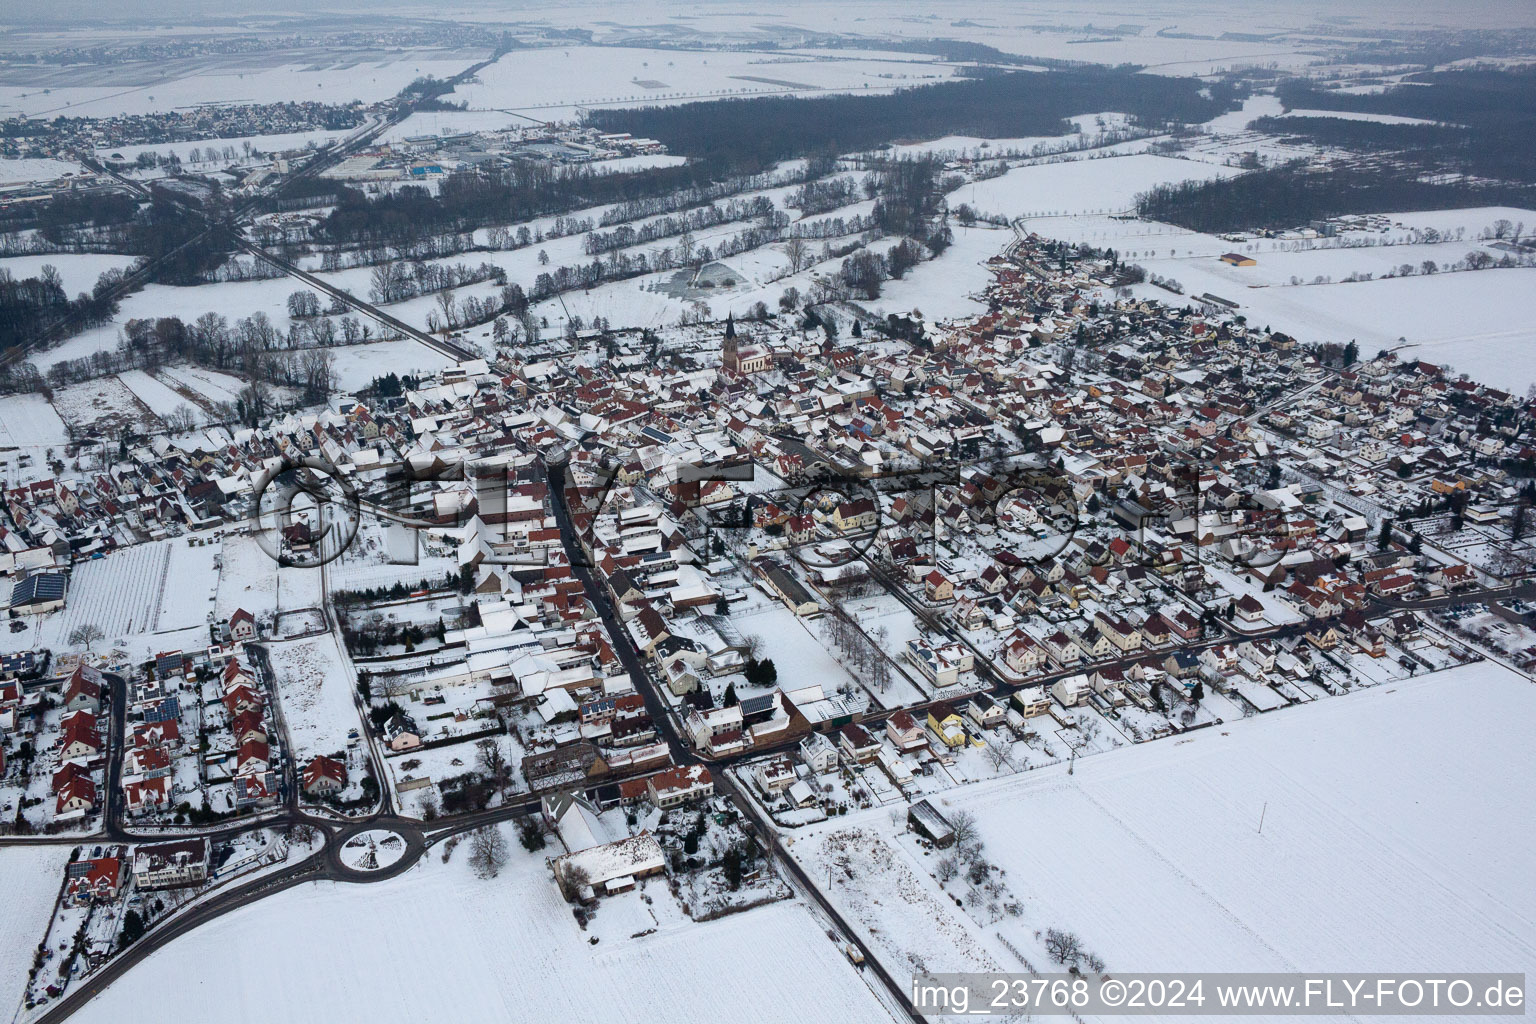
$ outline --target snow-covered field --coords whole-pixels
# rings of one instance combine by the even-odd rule
[[[167,74],[151,68],[138,72],[143,80],[113,84],[53,87],[0,85],[0,115],[106,117],[118,114],[143,114],[213,103],[227,104],[314,101],[342,103],[355,99],[370,102],[389,98],[420,76],[450,77],[474,63],[473,56],[451,57],[445,54],[323,55],[316,51],[319,62],[243,66],[235,61]]]
[[[84,167],[74,162],[45,158],[0,158],[0,184],[19,182],[48,181],[67,175],[77,175],[86,173]]]
[[[1453,273],[1309,286],[1235,290],[1223,277],[1181,262],[1173,272],[1148,262],[1148,268],[1175,277],[1184,284],[1186,296],[1210,290],[1237,303],[1249,322],[1285,330],[1307,342],[1356,340],[1367,354],[1407,341],[1399,356],[1447,365],[1485,383],[1522,392],[1536,380],[1536,364],[1527,358],[1536,339],[1536,269],[1526,268]],[[1152,298],[1178,299],[1145,284],[1136,290]]]
[[[454,92],[452,99],[465,102],[471,110],[521,111],[545,121],[569,118],[580,105],[653,105],[714,96],[765,93],[886,90],[942,80],[953,75],[953,67],[929,63],[927,59],[848,59],[841,51],[787,55],[778,53],[669,50],[616,47],[575,47],[512,51]]]
[[[624,1024],[640,1020],[711,1024],[722,1018],[721,993],[750,993],[753,1020],[887,1022],[893,1018],[803,905],[788,900],[700,925],[686,921],[660,879],[645,881],[645,891],[607,898],[587,932],[576,923],[543,862],[551,850],[526,854],[510,828],[503,826],[512,859],[494,880],[475,879],[462,845],[444,865],[438,849],[401,877],[364,886],[323,883],[290,890],[229,914],[160,950],[80,1011],[80,1021],[131,1024],[202,1018],[216,1004],[223,1024],[259,1024],[327,1018],[405,1024],[429,1020],[579,1021]],[[261,956],[250,956],[250,935],[293,937],[263,944]],[[181,980],[165,986],[167,971]]]
[[[32,394],[17,394],[0,397],[0,448],[42,448],[64,445],[68,439],[64,423],[43,396]],[[44,453],[40,450],[34,453],[34,460],[41,460]]]
[[[921,878],[927,893],[911,891],[909,875],[932,870],[933,861],[879,811],[830,822],[792,847],[816,879],[833,863],[832,898],[847,907],[878,901],[892,966],[900,971],[910,942],[931,969],[960,969],[986,953],[1018,970],[1010,945],[1044,969],[1035,933],[1051,926],[1072,931],[1113,970],[1403,970],[1423,964],[1446,970],[1536,970],[1536,889],[1529,885],[1536,819],[1524,810],[1536,773],[1526,752],[1525,724],[1536,711],[1536,685],[1492,663],[1480,663],[1077,761],[1073,775],[1059,765],[937,797],[941,812],[975,814],[989,860],[1000,869],[1022,912],[994,921],[969,899],[967,915],[940,904],[946,915],[970,926],[935,949],[929,932],[898,908],[940,894],[933,877]],[[861,873],[862,884],[838,881],[839,834],[851,829],[875,835],[890,854],[877,853],[869,834],[856,847],[856,858],[886,869]],[[953,882],[948,890],[965,897],[964,883]]]
[[[68,845],[0,848],[0,879],[4,880],[6,898],[0,902],[0,1009],[7,1013],[19,1006],[35,950],[42,940],[61,887],[70,852]]]
[[[418,376],[435,372],[450,364],[451,359],[409,338],[385,342],[332,348],[333,367],[339,389],[344,392],[366,387],[374,378],[391,372]]]
[[[243,146],[248,142],[254,151],[268,154],[323,145],[327,140],[345,138],[352,130],[333,130],[317,129],[311,131],[147,144],[99,149],[96,154],[101,159],[120,159],[132,161],[144,152],[167,156],[175,153],[191,170],[212,169],[227,166],[231,161],[224,159],[223,154],[226,147],[232,147],[238,152],[233,162],[241,163],[249,162]],[[190,162],[192,150],[199,150],[204,158],[195,164]]]
[[[1000,176],[963,186],[949,196],[952,205],[963,202],[982,212],[1016,216],[1051,214],[1120,212],[1132,206],[1137,194],[1159,184],[1233,176],[1237,171],[1201,162],[1144,154],[1048,163],[1013,169]]]
[[[128,255],[54,253],[52,254],[12,256],[0,258],[0,269],[7,270],[18,280],[39,276],[44,265],[52,265],[59,271],[65,293],[72,298],[82,291],[90,291],[102,273],[112,268],[127,268],[136,258]]]
[[[352,696],[354,681],[348,678],[333,635],[327,634],[303,640],[268,644],[283,714],[296,755],[302,763],[315,754],[330,754],[346,749],[348,731],[362,728]]]

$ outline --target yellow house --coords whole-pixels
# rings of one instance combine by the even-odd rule
[[[1221,261],[1230,265],[1238,267],[1246,267],[1256,265],[1256,260],[1250,257],[1237,253],[1228,253],[1220,257]]]
[[[948,704],[940,702],[930,706],[927,713],[927,726],[948,748],[956,748],[964,745],[967,741],[963,720],[959,714]]]

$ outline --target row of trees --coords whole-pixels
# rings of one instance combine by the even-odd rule
[[[593,231],[584,238],[584,251],[589,255],[596,255],[654,241],[668,236],[683,236],[680,245],[692,248],[691,232],[700,231],[723,224],[760,218],[766,223],[783,216],[767,196],[756,196],[749,199],[732,199],[720,204],[710,204],[672,215],[666,215],[650,220],[638,228],[625,224],[606,232]]]

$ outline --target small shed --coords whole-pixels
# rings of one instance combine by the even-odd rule
[[[923,836],[940,848],[946,848],[952,845],[955,839],[954,829],[944,816],[928,800],[922,800],[910,806],[908,818],[909,825],[914,831]]]

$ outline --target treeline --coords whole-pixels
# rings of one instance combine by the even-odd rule
[[[145,204],[121,193],[63,194],[43,203],[17,205],[27,209],[9,209],[0,214],[0,252],[110,252],[141,256],[149,260],[162,260],[152,279],[167,284],[197,284],[224,262],[232,247],[223,232],[204,232],[204,218],[177,205],[157,189],[151,203]],[[210,198],[210,217],[222,198],[216,191]],[[193,198],[184,194],[177,196],[180,203],[197,205]],[[32,229],[36,235],[22,234]]]
[[[73,300],[67,296],[58,270],[53,265],[44,265],[39,276],[16,280],[9,270],[0,268],[0,352],[31,345],[43,339],[47,332],[62,321],[69,320],[73,333],[107,322],[118,308],[111,295],[122,273],[119,269],[101,275],[92,293],[82,292]]]
[[[1282,135],[1302,136],[1323,144],[1363,152],[1391,152],[1424,171],[1468,174],[1536,185],[1536,64],[1504,70],[1471,69],[1417,73],[1379,93],[1349,93],[1320,89],[1308,81],[1283,82],[1276,91],[1288,109],[1319,110],[1419,118],[1436,124],[1396,124],[1328,118],[1261,119],[1260,129]]]
[[[152,372],[168,364],[186,362],[242,375],[249,381],[239,401],[219,410],[229,418],[254,425],[277,407],[268,385],[290,386],[302,390],[305,405],[326,399],[334,385],[333,354],[318,344],[361,343],[371,340],[372,328],[349,316],[340,321],[341,338],[336,336],[336,324],[324,318],[293,326],[285,337],[262,311],[232,322],[219,313],[209,312],[188,323],[175,316],[128,320],[114,349],[103,348],[79,359],[55,362],[43,376],[31,363],[19,362],[7,367],[0,379],[0,391],[50,393],[56,388],[133,369]]]
[[[698,185],[702,172],[688,165],[648,169],[631,173],[595,173],[589,169],[558,171],[548,164],[520,161],[503,166],[460,168],[443,178],[437,196],[420,186],[408,186],[371,198],[352,188],[341,189],[335,206],[318,228],[321,240],[347,244],[399,244],[431,234],[468,231],[480,227],[528,220],[587,207],[657,196]]]
[[[374,303],[385,304],[403,301],[423,295],[493,280],[498,284],[505,284],[505,270],[485,261],[475,268],[463,263],[451,265],[421,262],[409,264],[390,262],[376,265],[371,274],[370,298]]]
[[[1223,179],[1160,186],[1137,196],[1137,215],[1206,233],[1290,228],[1347,214],[1366,214],[1418,209],[1441,209],[1504,205],[1528,208],[1536,199],[1536,187],[1508,185],[1479,185],[1466,182],[1423,182],[1410,170],[1347,168],[1325,171],[1309,171],[1296,164]]]
[[[812,98],[766,97],[698,102],[673,106],[589,111],[586,122],[598,129],[655,138],[714,173],[762,170],[784,160],[811,155],[829,155],[876,148],[897,139],[934,138],[950,134],[1001,137],[1068,134],[1067,117],[1107,110],[1123,111],[1145,125],[1203,122],[1237,105],[1237,90],[1231,83],[1146,75],[1097,68],[1043,73],[1009,73],[907,89],[881,96],[846,95]]]
[[[804,167],[779,172],[737,175],[675,191],[632,200],[613,206],[601,215],[600,226],[608,227],[642,218],[675,212],[718,201],[745,192],[754,192],[813,180],[831,172],[836,166],[832,160],[810,160]]]
[[[848,205],[861,199],[858,184],[849,176],[839,176],[809,182],[793,192],[786,199],[786,206],[800,210],[803,216],[821,213]]]

